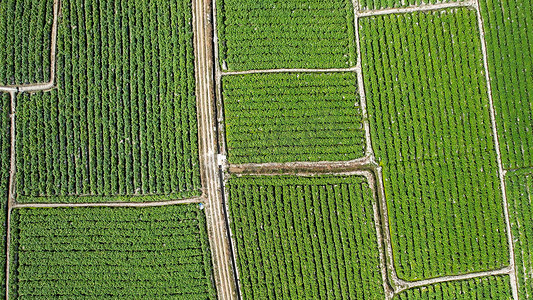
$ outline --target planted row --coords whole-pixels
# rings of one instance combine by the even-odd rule
[[[488,97],[476,13],[468,7],[450,10],[379,16],[360,19],[360,26],[364,76],[372,143],[376,158],[383,167],[383,171],[396,269],[399,277],[408,280],[418,280],[447,275],[454,275],[500,268],[508,265],[509,258],[503,211],[503,200],[499,178],[496,151],[493,140]]]
[[[191,1],[158,1],[147,4],[142,0],[88,1],[62,1],[62,16],[59,23],[56,75],[57,87],[51,91],[18,95],[17,100],[17,201],[47,202],[100,201],[135,201],[186,197],[200,194],[200,187],[193,48]]]
[[[6,93],[0,93],[0,222],[1,226],[0,235],[0,265],[5,264],[6,232],[7,226],[6,222],[9,185],[10,159],[10,132],[11,128],[10,121],[10,95]],[[5,295],[5,272],[0,272],[0,293]]]
[[[229,161],[233,163],[306,161],[349,160],[364,156],[366,147],[363,125],[363,120],[355,73],[295,73],[255,74],[224,76],[222,82],[223,97],[225,112],[225,126]]]
[[[373,209],[373,194],[365,177],[359,176],[330,176],[308,177],[286,176],[259,177],[250,176],[231,178],[228,184],[232,234],[236,244],[237,264],[242,295],[244,299],[343,299],[347,294],[357,299],[385,299],[380,268],[379,253]]]
[[[12,214],[12,225],[10,298],[130,298],[148,298],[215,299],[215,291],[213,283],[211,259],[208,243],[205,215],[195,204],[188,205],[137,208],[111,207],[15,209]]]

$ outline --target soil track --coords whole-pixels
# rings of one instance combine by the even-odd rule
[[[212,39],[211,24],[205,22],[210,16],[211,0],[194,0],[193,5],[193,16],[195,61],[197,89],[197,108],[199,131],[200,162],[204,192],[207,198],[206,209],[208,232],[211,249],[218,299],[232,299],[236,298],[234,277],[231,271],[232,261],[229,247],[229,237],[227,232],[222,193],[222,184],[218,172],[217,155],[218,151],[217,146],[216,113],[214,93],[212,50],[211,37]]]

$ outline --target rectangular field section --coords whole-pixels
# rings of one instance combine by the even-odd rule
[[[0,265],[5,265],[6,234],[7,228],[6,226],[7,206],[9,187],[10,157],[10,132],[11,128],[10,121],[10,95],[6,93],[0,93],[0,222],[1,226],[0,235]],[[0,272],[0,291],[1,295],[5,295],[5,272]]]
[[[378,162],[382,167],[396,269],[399,277],[406,280],[415,280],[501,268],[508,264],[509,256],[505,228],[502,193],[498,173],[496,150],[492,132],[488,97],[476,14],[474,10],[462,8],[449,10],[361,18],[360,25],[362,43],[364,76],[373,149]]]
[[[57,87],[50,91],[17,95],[17,201],[58,202],[138,201],[181,198],[200,194],[200,187],[195,87],[191,1],[185,0],[170,0],[146,2],[141,0],[87,1],[62,1],[62,15],[58,31]]]
[[[327,1],[313,0],[276,0],[272,1],[240,0],[217,0],[217,31],[220,63],[223,70],[243,70],[285,68],[343,68],[355,66],[356,60],[354,25],[354,12],[351,0],[331,0]]]
[[[250,163],[304,161],[334,161],[355,159],[364,156],[366,147],[362,114],[357,86],[356,74],[352,72],[344,73],[296,73],[252,74],[224,76],[222,80],[223,97],[225,112],[225,124],[228,152],[228,158],[231,163]]]
[[[205,215],[196,204],[157,207],[105,207],[14,209],[12,216],[10,299],[48,299],[52,298],[73,299],[91,298],[140,299],[215,299],[210,252],[208,242]]]
[[[366,10],[375,10],[395,8],[414,7],[432,4],[437,4],[453,2],[465,2],[465,0],[359,0],[361,10],[365,11]]]
[[[520,299],[529,299],[533,298],[533,169],[526,169],[507,173],[506,180],[507,193],[512,235],[514,239],[514,254]]]
[[[241,289],[244,299],[340,299],[347,295],[357,299],[385,299],[380,270],[379,253],[373,209],[374,202],[373,193],[366,178],[362,176],[327,176],[313,177],[275,176],[253,177],[233,177],[229,182],[229,206],[231,214],[231,224],[236,247],[238,269]]]
[[[502,276],[493,276],[469,279],[465,280],[443,282],[420,287],[412,288],[395,295],[394,300],[419,300],[442,299],[456,299],[473,300],[480,299],[503,300],[508,300],[513,299],[511,291],[510,280],[508,275]]]
[[[529,0],[479,0],[480,6],[484,24],[485,38],[487,45],[488,62],[492,87],[492,95],[496,112],[499,140],[503,164],[505,169],[515,169],[523,167],[533,167],[533,29],[533,1]]]
[[[46,82],[50,80],[50,71],[51,39],[53,19],[53,6],[54,0],[2,0],[0,3],[0,33],[2,33],[0,40],[0,86],[15,85]]]

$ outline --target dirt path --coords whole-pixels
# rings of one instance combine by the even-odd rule
[[[207,197],[206,210],[208,225],[208,231],[212,254],[218,299],[236,299],[235,282],[231,271],[232,259],[229,248],[229,240],[226,227],[225,215],[222,203],[222,184],[219,177],[217,159],[217,148],[214,89],[211,32],[211,25],[206,22],[210,14],[210,0],[195,0],[193,4],[194,15],[193,13],[196,75],[197,89],[197,104],[199,131],[200,158],[202,174],[202,180],[206,197]]]
[[[488,59],[483,22],[480,6],[478,0],[474,0],[474,4],[477,14],[480,40],[486,79],[489,102],[490,114],[491,122],[497,157],[500,183],[502,191],[504,211],[504,215],[508,239],[510,260],[510,281],[514,300],[518,300],[518,282],[516,272],[513,237],[512,235],[509,214],[509,207],[507,197],[505,178],[506,171],[503,169],[503,165],[501,157],[500,147],[494,106],[488,64]]]
[[[10,94],[11,101],[10,105],[11,109],[10,114],[10,165],[9,180],[8,191],[6,224],[6,262],[5,269],[6,299],[9,299],[9,281],[10,253],[10,244],[11,240],[10,236],[11,224],[10,220],[11,218],[11,211],[12,207],[15,202],[15,197],[14,199],[15,191],[14,177],[15,175],[15,160],[16,162],[15,153],[15,92],[11,91]]]

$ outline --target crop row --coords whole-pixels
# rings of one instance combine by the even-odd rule
[[[455,299],[474,300],[478,299],[507,300],[512,299],[510,280],[509,276],[493,276],[469,279],[467,280],[443,282],[421,287],[413,288],[402,292],[394,297],[395,300],[419,300],[442,299]]]
[[[513,169],[524,167],[533,167],[533,49],[531,45],[533,38],[533,0],[511,0],[507,1],[479,0],[484,24],[485,38],[487,45],[488,62],[492,87],[492,95],[496,112],[496,118],[502,158],[504,168]]]
[[[232,218],[231,225],[236,244],[241,289],[244,299],[343,299],[347,294],[357,299],[384,299],[384,295],[380,270],[378,243],[373,212],[373,194],[365,178],[360,176],[332,176],[310,177],[284,176],[260,177],[243,177],[231,178],[228,185],[230,198],[229,205]]]
[[[7,207],[9,184],[10,156],[10,128],[11,130],[10,121],[10,95],[6,93],[0,93],[0,222],[1,226],[0,237],[0,265],[5,265],[6,233],[6,223]],[[5,272],[0,272],[0,294],[5,295]]]
[[[11,267],[10,298],[48,298],[52,297],[75,298],[85,297],[96,298],[102,297],[123,298],[153,298],[176,297],[186,299],[215,299],[215,292],[212,280],[212,270],[207,235],[205,215],[196,205],[178,205],[172,206],[137,208],[114,208],[106,207],[15,209],[12,214],[12,226],[13,230]],[[115,223],[113,216],[121,220]],[[99,230],[93,231],[96,226]]]
[[[529,299],[533,297],[533,196],[533,170],[528,169],[506,173],[507,200],[508,200],[511,229],[514,245],[514,254],[516,270],[518,281],[519,295],[520,299]]]
[[[341,0],[325,1],[313,0],[304,2],[297,0],[260,2],[252,0],[237,1],[231,0],[217,1],[217,27],[220,61],[223,69],[234,70],[268,69],[277,68],[339,68],[355,66],[356,60],[353,7],[351,0]]]
[[[17,97],[17,201],[86,201],[167,199],[198,195],[200,187],[195,88],[191,1],[160,1],[147,4],[141,0],[89,1],[62,1],[62,15],[58,33],[57,66],[57,90],[32,94],[22,94]],[[72,196],[90,196],[91,200]]]
[[[50,80],[50,71],[51,31],[53,20],[53,0],[2,0],[0,3],[0,31],[2,35],[0,42],[0,85],[15,85],[44,82]]]
[[[489,104],[480,41],[475,10],[467,8],[361,18],[360,25],[363,69],[373,147],[377,160],[383,167],[386,195],[389,213],[396,270],[399,277],[409,281],[499,268],[509,264],[503,210],[503,201],[498,173],[497,160],[489,112]]]
[[[372,10],[392,8],[410,7],[421,6],[419,5],[438,4],[452,2],[461,2],[465,0],[361,0],[360,5],[362,10]]]
[[[288,73],[235,75],[222,77],[222,85],[229,161],[233,163],[342,160],[349,160],[364,156],[366,146],[364,134],[362,112],[360,108],[355,73]]]

